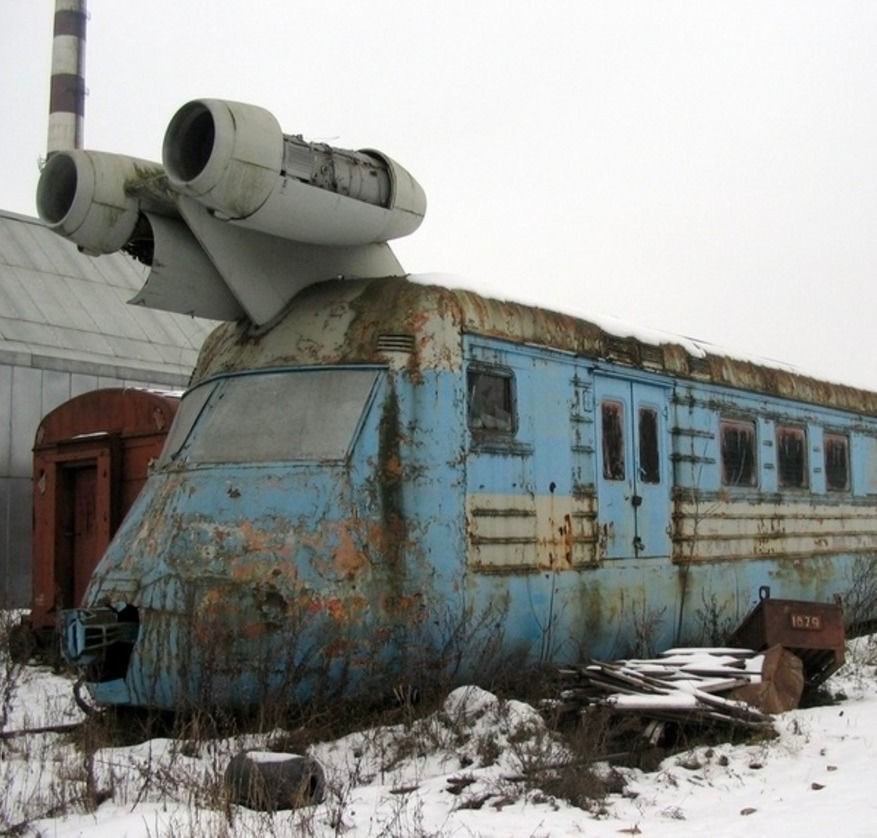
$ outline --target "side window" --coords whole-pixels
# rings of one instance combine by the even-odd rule
[[[621,402],[609,401],[604,401],[601,406],[602,432],[603,475],[606,480],[625,480],[624,413],[624,406]]]
[[[640,407],[639,412],[638,432],[639,442],[639,480],[648,484],[656,484],[660,482],[659,444],[658,437],[658,414],[656,408],[646,407]]]
[[[722,419],[720,423],[722,471],[722,484],[728,486],[757,486],[756,455],[756,429],[754,421]]]
[[[470,368],[467,373],[468,413],[468,427],[475,432],[494,432],[510,434],[516,431],[514,399],[513,373],[509,370],[501,369]]]
[[[850,488],[849,477],[849,441],[846,435],[831,433],[824,433],[824,462],[827,490],[832,491],[846,491]]]
[[[787,426],[779,425],[776,432],[777,448],[778,483],[781,488],[807,488],[809,482],[808,478],[806,432],[802,427]]]

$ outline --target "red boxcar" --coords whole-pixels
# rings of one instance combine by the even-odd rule
[[[89,579],[113,535],[144,485],[151,462],[159,456],[179,402],[180,394],[132,388],[113,388],[89,392],[71,399],[46,415],[37,429],[34,450],[34,502],[32,568],[33,594],[31,624],[34,631],[41,633],[54,629],[57,610],[79,606]]]

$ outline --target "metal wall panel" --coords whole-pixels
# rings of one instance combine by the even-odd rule
[[[44,370],[42,374],[41,417],[60,405],[70,399],[70,373],[51,370]],[[35,426],[33,434],[37,432]]]
[[[33,287],[43,281],[42,275],[33,269],[15,266],[2,269],[9,283],[10,291],[16,298],[16,304],[19,310],[18,317],[34,323],[42,323],[47,322],[44,313],[40,310]]]
[[[148,271],[146,267],[118,252],[98,257],[81,260],[84,276],[94,282],[105,285],[112,285],[131,292],[131,296],[138,291],[145,281]],[[66,242],[59,237],[52,234],[63,246]]]
[[[51,263],[57,266],[56,273],[69,279],[78,285],[77,280],[97,279],[104,282],[103,278],[99,273],[96,277],[93,265],[104,259],[110,260],[113,264],[108,268],[110,273],[118,269],[117,260],[112,256],[100,257],[96,259],[85,257],[74,248],[73,253],[67,246],[69,242],[54,234],[47,236],[39,226],[35,226],[32,232],[36,247],[40,249]],[[124,257],[120,257],[122,262],[129,261]]]
[[[11,455],[12,392],[12,377],[13,367],[6,365],[0,365],[0,478],[8,477],[10,473]]]
[[[12,320],[4,317],[2,325],[4,339],[26,344],[32,347],[41,347],[44,352],[48,349],[57,350],[60,346],[55,328],[42,324],[29,321]]]
[[[11,574],[8,565],[8,557],[10,553],[9,524],[10,517],[9,502],[9,485],[11,481],[5,477],[0,477],[0,607],[11,607],[7,595],[7,591]]]
[[[98,388],[98,377],[95,375],[90,375],[74,373],[71,374],[70,395],[71,398]]]
[[[125,383],[122,379],[105,376],[98,376],[98,389],[104,388],[121,387],[125,386]]]
[[[95,332],[72,330],[64,332],[64,339],[66,340],[68,349],[95,356],[96,355],[105,356],[108,362],[116,356],[107,338],[103,335]]]
[[[32,449],[35,432],[42,415],[42,370],[16,366],[13,370],[12,384],[11,457],[10,476],[30,478],[32,470]]]
[[[97,333],[95,322],[91,314],[84,306],[71,282],[65,281],[51,284],[56,299],[64,312],[64,319],[60,322],[71,329],[84,331],[90,333]]]
[[[44,274],[47,273],[54,274],[59,272],[59,263],[54,261],[47,256],[46,249],[43,245],[40,226],[23,223],[6,226],[15,249],[12,253],[18,258],[11,264],[18,264]]]
[[[118,357],[128,357],[137,358],[151,364],[160,365],[163,361],[155,345],[141,340],[136,341],[125,337],[112,335],[105,338],[111,347],[114,355]]]
[[[11,224],[7,223],[0,225],[0,262],[9,265],[18,265],[36,270],[36,265],[25,242],[22,241],[21,222]]]
[[[0,315],[14,319],[24,319],[39,316],[38,311],[32,301],[24,292],[22,284],[18,277],[19,269],[6,267],[0,273]]]
[[[27,607],[30,601],[30,561],[32,502],[31,480],[0,478],[0,607],[16,608]]]
[[[30,564],[32,535],[31,531],[32,513],[32,480],[28,477],[7,480],[8,502],[8,545],[6,551],[6,566],[5,581],[7,607],[28,607],[30,603],[31,579]]]

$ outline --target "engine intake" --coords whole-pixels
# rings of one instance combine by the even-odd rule
[[[301,137],[284,135],[275,117],[263,108],[236,102],[206,99],[189,102],[173,116],[164,138],[163,159],[170,185],[225,218],[258,231],[310,244],[345,246],[382,242],[408,235],[419,227],[426,210],[425,193],[409,172],[388,157],[374,150],[352,151],[304,141]]]
[[[132,191],[140,184],[147,184],[164,176],[160,164],[116,154],[79,150],[56,152],[48,161],[40,177],[37,192],[37,208],[40,216],[54,232],[73,241],[91,255],[112,253],[124,247],[135,230],[141,206]]]
[[[78,150],[57,152],[47,161],[37,188],[38,215],[53,230],[93,256],[123,250],[151,267],[147,282],[132,302],[160,309],[204,317],[233,320],[246,317],[257,328],[266,328],[304,286],[330,279],[403,275],[404,271],[386,242],[415,231],[425,215],[426,195],[411,174],[387,156],[375,150],[350,151],[284,134],[274,115],[259,107],[225,100],[203,99],[184,104],[170,121],[163,143],[163,164],[108,153]]]

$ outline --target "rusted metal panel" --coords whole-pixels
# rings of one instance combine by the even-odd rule
[[[857,558],[877,557],[877,536],[868,520],[874,502],[865,495],[859,442],[877,429],[874,419],[718,387],[703,370],[698,380],[665,376],[653,351],[640,367],[609,362],[598,353],[601,337],[571,319],[399,280],[326,282],[305,290],[272,329],[257,335],[240,323],[217,329],[202,355],[194,387],[184,399],[163,461],[105,556],[85,600],[90,609],[121,602],[138,613],[128,661],[97,673],[91,686],[98,701],[174,706],[204,699],[243,703],[275,694],[305,698],[322,689],[363,688],[382,666],[385,672],[484,676],[485,660],[558,661],[593,655],[616,657],[680,643],[706,643],[740,621],[767,580],[785,597],[829,599],[847,588]],[[832,495],[811,467],[808,493],[779,493],[769,481],[767,441],[779,417],[808,428],[812,467],[820,423],[851,436],[851,487]],[[634,468],[617,497],[630,525],[623,551],[601,553],[602,526],[621,529],[619,517],[606,514],[600,409],[604,380],[617,381],[628,404],[626,464]],[[721,485],[720,420],[730,404],[738,414],[757,408],[760,486],[726,488]],[[228,414],[234,388],[261,396],[235,419]],[[502,385],[475,411],[472,404],[491,369]],[[638,485],[655,486],[655,516]],[[611,347],[618,357],[633,345],[623,341]],[[308,440],[332,436],[329,449]],[[362,389],[341,385],[360,376]],[[259,422],[270,416],[270,434]]]
[[[626,365],[739,389],[872,415],[877,414],[877,394],[723,356],[707,354],[703,359],[689,354],[684,347],[671,341],[655,346],[630,337],[622,340],[585,320],[535,307],[485,298],[472,292],[419,284],[398,277],[317,285],[304,293],[309,300],[325,299],[324,317],[314,320],[311,306],[294,308],[256,345],[247,335],[247,326],[226,323],[218,328],[196,368],[196,377],[203,377],[223,369],[274,366],[283,363],[377,361],[376,332],[415,332],[420,335],[421,363],[431,366],[459,362],[459,331],[523,343],[539,345],[598,359],[610,359]]]
[[[877,511],[871,501],[829,503],[810,500],[739,498],[708,494],[693,499],[690,494],[679,493],[674,503],[673,528],[673,557],[676,562],[694,562],[718,560],[745,560],[754,556],[786,558],[841,554],[873,554],[877,543]]]
[[[177,394],[131,389],[109,389],[89,392],[67,401],[44,417],[37,430],[34,451],[34,523],[32,561],[33,596],[31,622],[36,631],[53,628],[60,608],[78,607],[92,573],[117,528],[141,490],[153,462],[158,458],[180,400]]]
[[[176,412],[181,394],[177,391],[164,391],[127,388],[110,388],[94,391],[75,397],[43,417],[36,434],[35,452],[56,444],[70,442],[89,434],[106,433],[129,437],[166,433],[170,427]]]
[[[480,572],[531,572],[548,569],[563,570],[593,565],[597,559],[596,499],[593,493],[577,496],[486,495],[473,493],[467,496],[467,512],[470,566]]]
[[[759,651],[779,644],[802,658],[807,679],[812,683],[821,682],[844,663],[845,637],[843,613],[840,604],[770,598],[768,590],[763,589],[761,600],[731,636],[729,643]]]

